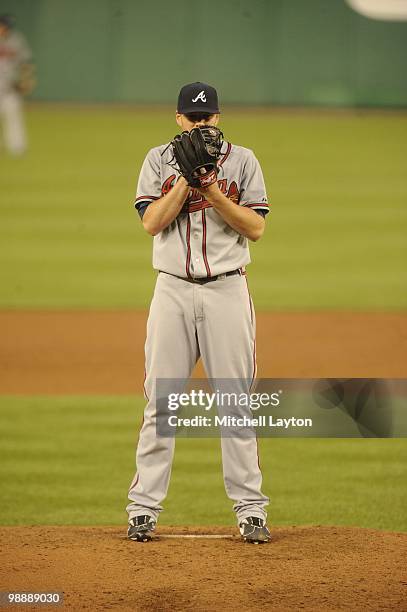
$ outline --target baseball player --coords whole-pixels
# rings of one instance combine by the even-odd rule
[[[9,15],[0,15],[0,114],[3,126],[3,139],[6,150],[13,155],[18,156],[23,154],[27,147],[27,141],[23,115],[23,95],[31,92],[34,86],[33,69],[31,62],[31,52],[23,35],[14,29],[14,19]]]
[[[151,540],[168,488],[175,444],[175,439],[156,436],[156,413],[155,382],[157,378],[187,380],[200,356],[210,379],[254,380],[256,372],[255,339],[255,316],[246,278],[245,266],[250,263],[248,240],[257,241],[263,234],[268,205],[261,168],[252,151],[222,139],[222,133],[216,127],[219,120],[218,96],[214,87],[198,81],[184,86],[179,93],[176,120],[183,133],[171,143],[150,149],[144,161],[139,177],[135,205],[146,231],[153,236],[153,267],[159,272],[148,318],[145,351],[145,394],[147,401],[136,454],[137,470],[129,489],[127,510],[129,518],[128,537],[135,541]],[[266,506],[270,501],[261,491],[261,480],[256,437],[221,437],[224,483],[227,494],[232,501],[243,540],[255,543],[268,542],[271,535],[266,525]]]

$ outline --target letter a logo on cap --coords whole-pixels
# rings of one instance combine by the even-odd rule
[[[205,103],[206,103],[206,100],[205,91],[203,90],[196,96],[197,97],[192,99],[192,102],[195,103],[199,100],[200,100]]]

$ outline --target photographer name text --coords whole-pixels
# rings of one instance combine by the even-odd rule
[[[312,427],[313,423],[311,418],[299,418],[295,417],[283,418],[276,418],[271,415],[260,415],[256,418],[247,416],[238,417],[233,415],[221,416],[215,415],[213,418],[208,416],[197,415],[190,418],[178,417],[175,415],[168,416],[168,423],[170,427],[184,427],[189,428],[211,427],[215,426],[231,428],[238,427],[275,427],[287,429],[291,427]]]

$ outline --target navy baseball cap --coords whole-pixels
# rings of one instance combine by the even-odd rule
[[[182,87],[179,94],[177,108],[178,113],[185,114],[196,112],[212,114],[219,113],[219,109],[218,98],[216,89],[209,85],[201,82],[195,82]]]
[[[15,19],[13,15],[9,14],[3,14],[1,15],[0,16],[0,24],[8,28],[8,29],[12,29],[14,27],[15,23]]]

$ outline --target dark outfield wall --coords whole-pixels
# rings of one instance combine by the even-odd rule
[[[13,11],[34,50],[37,65],[39,85],[33,97],[43,100],[114,101],[145,103],[173,103],[180,84],[196,80],[209,81],[219,88],[223,102],[265,104],[384,105],[407,106],[407,23],[377,22],[356,14],[341,0],[179,0],[173,2],[163,0],[0,0],[0,12]]]

